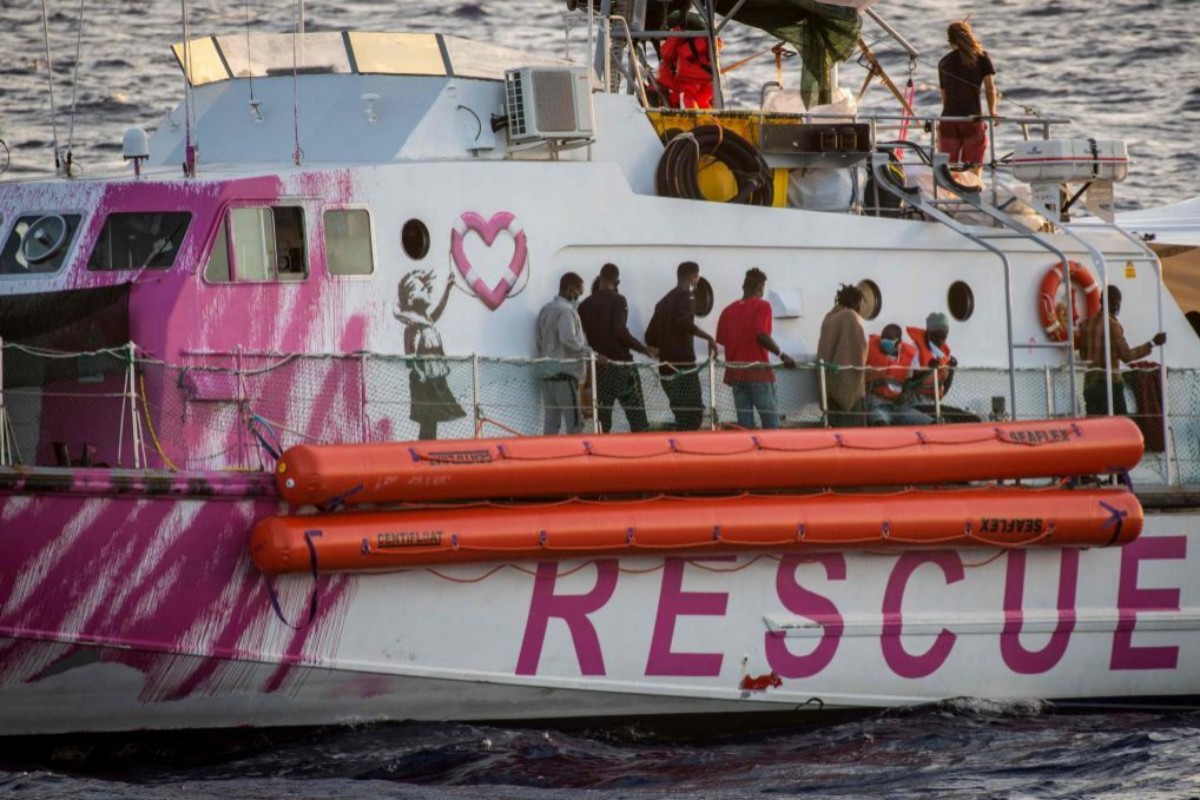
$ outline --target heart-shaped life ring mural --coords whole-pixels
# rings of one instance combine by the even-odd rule
[[[528,253],[526,237],[523,227],[511,212],[501,211],[486,220],[476,212],[464,212],[454,226],[451,236],[451,261],[468,288],[477,297],[491,310],[496,310],[506,299],[519,293],[528,281]],[[513,249],[508,261],[492,274],[484,277],[471,261],[467,253],[466,240],[471,233],[475,233],[489,250],[495,245],[501,233],[507,233],[511,238]]]

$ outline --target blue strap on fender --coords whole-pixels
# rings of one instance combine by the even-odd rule
[[[273,580],[269,576],[267,580],[267,588],[272,609],[281,622],[294,630],[301,630],[309,626],[315,619],[319,605],[318,558],[314,543],[312,538],[323,535],[320,530],[306,530],[304,535],[310,558],[311,574],[313,581],[313,587],[310,594],[308,615],[306,619],[301,623],[294,625],[287,620],[284,616]]]
[[[1128,516],[1128,510],[1118,509],[1106,502],[1100,500],[1100,504],[1110,515],[1109,519],[1102,525],[1102,529],[1114,526],[1114,531],[1108,542],[1104,546],[1110,546],[1119,538],[1123,528],[1124,519]]]

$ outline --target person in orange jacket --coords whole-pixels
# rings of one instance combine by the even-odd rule
[[[917,387],[918,397],[924,402],[915,407],[919,411],[928,414],[935,414],[940,404],[941,420],[945,422],[981,422],[980,417],[968,411],[935,402],[934,379],[935,371],[937,378],[936,400],[940,401],[946,396],[954,379],[958,363],[946,341],[949,333],[949,320],[945,313],[933,312],[928,315],[925,328],[910,327],[906,329],[915,346],[917,353],[911,363],[916,370],[926,370],[926,374]]]
[[[901,340],[902,331],[899,325],[889,324],[878,334],[872,334],[868,340],[866,384],[867,392],[868,425],[926,425],[932,423],[932,418],[909,405],[906,398],[906,384],[913,376],[914,369],[913,364],[919,353],[915,346]]]
[[[673,108],[711,108],[713,104],[713,67],[709,52],[708,38],[683,38],[673,37],[665,40],[660,49],[661,63],[656,82],[666,91],[668,105]],[[688,13],[684,27],[676,24],[670,29],[674,32],[688,31],[693,32],[705,31],[706,27],[700,15]],[[717,37],[716,42],[718,52],[723,48],[723,41]]]

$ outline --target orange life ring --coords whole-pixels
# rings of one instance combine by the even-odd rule
[[[1047,336],[1052,342],[1067,342],[1068,336],[1065,324],[1066,311],[1064,303],[1058,303],[1058,292],[1062,283],[1061,263],[1054,263],[1041,282],[1039,298],[1039,317]],[[1068,261],[1071,284],[1084,292],[1087,318],[1100,312],[1102,305],[1100,286],[1087,268],[1075,261]],[[1078,324],[1080,316],[1078,304],[1073,309],[1073,324]]]

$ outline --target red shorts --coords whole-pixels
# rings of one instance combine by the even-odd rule
[[[988,143],[986,122],[940,122],[938,130],[939,136],[939,152],[948,154],[951,163],[983,164]]]

